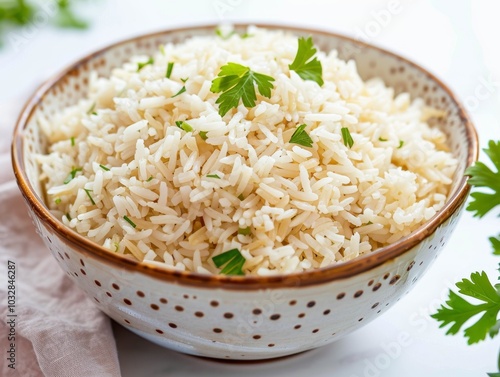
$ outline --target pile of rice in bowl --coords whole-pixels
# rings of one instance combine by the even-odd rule
[[[315,49],[312,39],[253,27],[244,36],[233,32],[189,39],[182,43],[162,45],[154,56],[136,56],[106,77],[92,76],[87,98],[50,119],[37,119],[50,144],[48,154],[38,156],[49,207],[68,227],[110,250],[145,262],[198,273],[264,275],[306,271],[350,260],[401,239],[432,217],[444,205],[457,163],[448,150],[444,133],[426,123],[429,118],[444,115],[426,107],[421,99],[410,99],[408,94],[395,95],[380,79],[361,80],[354,61],[339,60],[336,51],[324,52]]]

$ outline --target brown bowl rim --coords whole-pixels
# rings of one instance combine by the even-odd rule
[[[114,253],[80,235],[67,227],[52,215],[41,199],[37,197],[23,170],[23,131],[38,105],[46,95],[49,90],[68,74],[91,59],[105,53],[114,47],[136,41],[164,36],[170,33],[194,31],[217,28],[218,24],[205,24],[176,28],[172,28],[135,36],[108,45],[84,56],[47,80],[36,90],[25,105],[19,116],[15,126],[11,151],[14,173],[19,187],[29,206],[54,232],[77,248],[85,257],[96,258],[102,262],[117,268],[150,276],[163,281],[174,282],[178,284],[208,288],[221,288],[235,290],[244,290],[269,289],[310,286],[352,277],[381,265],[402,255],[428,237],[456,211],[466,199],[470,190],[466,176],[462,177],[458,188],[434,217],[407,236],[393,243],[368,254],[340,264],[303,272],[270,276],[241,276],[209,275],[174,270],[145,264]],[[243,28],[253,26],[269,29],[279,29],[297,33],[313,33],[341,39],[365,48],[370,48],[403,61],[419,70],[442,88],[455,103],[467,133],[468,149],[467,167],[471,165],[478,159],[479,148],[477,132],[464,107],[447,85],[423,67],[402,56],[375,45],[358,40],[349,36],[326,30],[298,27],[282,24],[244,23],[234,23],[234,28]]]

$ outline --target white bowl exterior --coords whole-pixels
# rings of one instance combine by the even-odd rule
[[[430,236],[406,253],[377,267],[352,277],[304,287],[278,288],[245,291],[184,285],[162,280],[143,274],[112,266],[96,258],[86,258],[81,252],[67,246],[67,241],[34,216],[34,222],[40,235],[61,267],[73,281],[91,297],[99,308],[116,321],[138,334],[162,346],[189,354],[226,359],[263,359],[284,356],[308,350],[330,343],[368,323],[384,312],[410,290],[434,260],[454,229],[461,211],[457,211]]]

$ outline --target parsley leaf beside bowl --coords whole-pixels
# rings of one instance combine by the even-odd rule
[[[475,323],[465,329],[464,334],[468,340],[468,344],[474,344],[485,339],[489,333],[492,338],[499,332],[499,323],[496,319],[500,310],[500,295],[497,289],[492,285],[484,271],[482,272],[475,272],[471,274],[470,279],[464,279],[456,284],[460,294],[450,291],[448,301],[431,317],[443,323],[439,327],[450,326],[446,334],[457,334],[467,322],[477,315],[481,315]],[[478,304],[474,304],[464,299],[464,295],[480,301]]]
[[[469,279],[464,279],[456,284],[458,294],[450,290],[448,300],[431,317],[442,323],[440,327],[449,326],[446,335],[455,335],[469,323],[474,323],[464,330],[464,335],[470,345],[485,340],[488,335],[492,338],[497,336],[500,330],[500,322],[498,318],[500,311],[500,284],[494,285],[489,279],[486,272],[473,272]],[[467,210],[473,213],[473,216],[481,218],[495,208],[500,205],[500,141],[489,140],[488,147],[484,151],[494,165],[495,171],[482,162],[478,161],[466,170],[465,175],[469,176],[469,184],[474,188],[487,188],[491,192],[473,192]],[[500,255],[500,237],[489,237],[494,254]],[[500,377],[500,373],[487,373],[491,377]],[[473,298],[473,302],[466,300],[463,296]],[[499,359],[499,371],[500,369],[500,357]]]

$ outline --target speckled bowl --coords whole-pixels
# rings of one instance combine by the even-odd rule
[[[342,36],[326,32],[268,25],[260,25],[270,29],[288,29],[299,35],[311,35],[322,50],[338,49],[340,58],[354,58],[363,78],[381,77],[398,92],[407,91],[414,97],[422,97],[430,105],[446,111],[449,116],[436,123],[448,136],[451,149],[459,162],[451,193],[445,206],[436,216],[404,239],[367,255],[343,264],[299,274],[264,277],[209,276],[192,273],[175,272],[142,265],[106,250],[65,227],[47,208],[34,155],[44,151],[47,145],[35,120],[40,113],[49,118],[66,106],[73,104],[85,96],[91,70],[104,76],[134,54],[152,54],[161,43],[182,41],[189,36],[214,33],[215,25],[173,30],[142,36],[114,44],[82,59],[54,77],[40,87],[26,105],[17,123],[12,149],[14,171],[37,230],[61,267],[79,287],[89,295],[103,312],[132,331],[160,345],[189,354],[225,359],[264,359],[289,355],[330,343],[378,317],[410,290],[432,263],[455,227],[469,191],[463,171],[477,159],[478,143],[475,130],[463,108],[445,85],[430,73],[406,59],[376,47]]]

